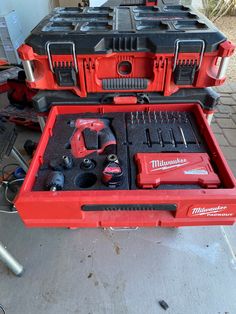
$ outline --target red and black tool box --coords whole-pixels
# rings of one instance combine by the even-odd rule
[[[213,225],[233,225],[236,219],[236,181],[207,122],[200,102],[157,104],[133,103],[133,99],[128,97],[120,103],[92,104],[82,103],[75,105],[65,104],[52,107],[39,144],[20,192],[15,201],[15,205],[22,219],[27,226],[36,227],[147,227],[156,226],[167,227]]]
[[[232,54],[235,47],[213,24],[197,11],[189,6],[167,4],[164,0],[159,0],[157,6],[133,6],[129,7],[123,6],[117,7],[57,8],[51,14],[44,18],[32,32],[19,49],[19,54],[24,66],[29,86],[34,89],[49,90],[70,90],[82,98],[91,93],[131,92],[160,92],[167,96],[172,94],[181,88],[201,88],[223,84],[225,80],[225,74],[229,58]]]

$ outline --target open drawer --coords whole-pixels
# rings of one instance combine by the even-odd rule
[[[22,219],[27,226],[36,227],[149,227],[154,226],[167,227],[213,225],[232,225],[236,219],[236,181],[208,124],[200,105],[196,103],[185,103],[181,104],[144,104],[100,105],[54,106],[51,110],[47,123],[23,185],[15,201],[15,205]],[[107,164],[107,154],[117,154],[119,169],[122,179],[116,184],[108,184],[115,164]],[[63,175],[62,186],[51,185],[47,182],[52,180],[52,174],[58,171]],[[103,121],[106,131],[105,141],[102,128],[95,123]],[[92,160],[92,166],[88,168],[84,167],[84,159]],[[67,167],[63,164],[66,156],[73,164]],[[104,169],[108,170],[108,175],[104,173]]]

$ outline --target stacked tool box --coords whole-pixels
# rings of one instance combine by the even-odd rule
[[[204,17],[190,7],[179,5],[169,5],[163,0],[156,6],[133,6],[90,8],[59,8],[43,19],[18,50],[23,63],[29,86],[40,91],[33,99],[38,112],[50,112],[42,137],[23,186],[15,204],[27,226],[109,227],[171,226],[233,224],[236,218],[236,183],[207,122],[212,116],[219,96],[208,87],[223,84],[228,61],[235,47]]]

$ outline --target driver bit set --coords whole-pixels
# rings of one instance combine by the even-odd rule
[[[129,142],[136,141],[136,138],[141,141],[150,149],[155,148],[161,149],[164,151],[165,149],[169,150],[173,149],[174,150],[182,149],[186,150],[190,149],[194,146],[201,147],[201,138],[196,130],[192,117],[186,112],[182,112],[178,111],[174,112],[164,111],[146,111],[148,112],[140,111],[129,113],[127,121],[128,135]]]

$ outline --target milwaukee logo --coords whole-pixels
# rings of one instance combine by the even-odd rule
[[[178,158],[177,159],[171,160],[154,160],[150,161],[151,166],[152,170],[150,171],[166,170],[168,169],[180,167],[185,165],[189,163],[188,162],[187,159],[183,158],[184,159]]]
[[[225,210],[227,210],[227,206],[220,206],[220,205],[216,207],[207,208],[203,207],[193,208],[192,211],[192,215],[200,216],[203,215],[209,215],[221,212]]]

